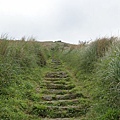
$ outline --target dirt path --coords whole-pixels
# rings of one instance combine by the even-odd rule
[[[79,91],[76,90],[76,87],[73,81],[73,79],[66,71],[64,67],[60,61],[56,60],[55,60],[51,62],[49,66],[50,67],[50,71],[46,73],[46,74],[43,81],[44,83],[44,90],[42,91],[42,95],[40,105],[43,105],[44,107],[43,111],[40,110],[39,114],[40,118],[44,118],[41,120],[76,120],[74,119],[78,120],[78,116],[79,118],[79,119],[86,115],[87,112],[89,107],[84,101],[86,101],[87,98]]]

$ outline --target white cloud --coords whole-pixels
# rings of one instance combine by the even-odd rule
[[[101,37],[107,35],[107,36],[114,35],[118,35],[118,31],[120,28],[120,1],[118,0],[0,0],[0,33],[7,33],[12,36],[16,38],[21,38],[23,35],[30,36],[32,35],[37,37],[39,40],[44,39],[46,40],[51,39],[55,40],[58,39],[62,39],[67,42],[74,43],[78,43],[78,40],[86,40],[95,39],[95,38],[100,36]]]

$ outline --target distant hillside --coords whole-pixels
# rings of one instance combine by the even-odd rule
[[[45,42],[40,42],[41,45],[48,48],[52,48],[56,46],[57,45],[61,46],[62,47],[68,48],[73,47],[75,48],[79,46],[75,44],[66,43],[61,41],[54,41],[56,42],[52,41],[43,41]]]

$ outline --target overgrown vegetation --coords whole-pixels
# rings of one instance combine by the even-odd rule
[[[31,40],[25,41],[19,41],[7,40],[6,38],[2,38],[0,41],[0,119],[3,120],[14,120],[19,119],[17,120],[28,119],[32,119],[32,117],[28,114],[27,114],[33,103],[33,101],[37,101],[38,98],[39,100],[40,94],[37,93],[37,87],[38,89],[41,84],[42,74],[43,67],[46,65],[46,61],[49,53],[44,54],[45,50],[43,49],[39,43]]]
[[[71,50],[68,51],[64,50],[61,55],[61,59],[66,63],[76,76],[79,80],[78,86],[79,85],[82,89],[79,90],[81,90],[89,95],[93,101],[90,112],[88,114],[88,120],[119,120],[120,118],[120,44],[119,39],[115,37],[110,37],[112,38],[107,38],[97,39],[96,41],[82,45],[79,47],[70,51]]]
[[[30,120],[28,119],[35,120],[39,119],[38,112],[42,116],[46,116],[47,113],[51,114],[54,116],[52,112],[47,109],[45,105],[39,104],[41,96],[42,89],[44,85],[43,84],[43,80],[44,72],[48,71],[47,62],[51,56],[51,58],[59,58],[65,65],[68,70],[69,74],[77,79],[75,91],[82,93],[89,99],[87,105],[89,104],[90,106],[86,116],[86,120],[120,120],[120,43],[120,39],[115,37],[98,39],[92,42],[88,43],[81,42],[80,44],[75,46],[60,42],[55,42],[53,46],[48,47],[44,48],[39,42],[36,42],[34,38],[30,38],[26,41],[25,36],[19,41],[12,40],[8,40],[7,36],[1,36],[0,43],[0,120],[24,120],[22,119]],[[87,104],[83,99],[82,104]]]

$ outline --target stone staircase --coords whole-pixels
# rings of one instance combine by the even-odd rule
[[[34,106],[33,110],[37,112],[40,118],[44,118],[44,120],[51,120],[51,118],[54,120],[70,120],[70,118],[77,119],[77,117],[85,116],[88,110],[89,106],[86,104],[81,104],[81,100],[85,100],[87,99],[81,92],[77,91],[75,91],[76,86],[75,85],[72,81],[73,81],[70,75],[64,70],[63,71],[64,66],[62,65],[60,61],[56,60],[54,60],[50,65],[51,71],[46,73],[45,77],[43,83],[44,81],[44,89],[42,92],[41,100],[40,102],[40,106]]]

